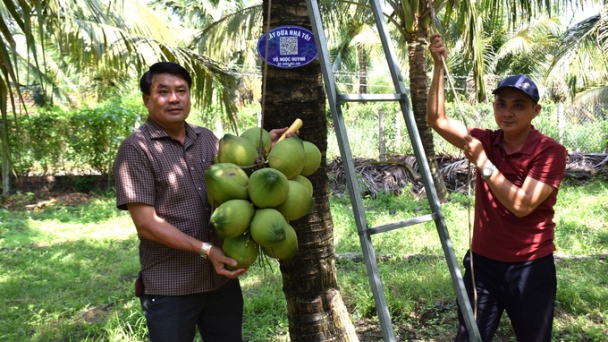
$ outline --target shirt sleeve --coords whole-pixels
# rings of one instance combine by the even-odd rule
[[[153,173],[153,169],[150,164],[150,161],[145,152],[138,146],[129,142],[125,142],[120,147],[115,160],[114,169],[117,203],[117,208],[123,210],[127,210],[127,203],[143,203],[151,205],[155,205],[155,179]]]
[[[549,143],[546,147],[542,148],[542,151],[537,155],[529,172],[528,176],[543,183],[550,185],[555,188],[557,188],[565,176],[565,172],[567,159],[567,153],[565,147],[556,143]]]
[[[469,128],[469,132],[471,136],[481,141],[482,140],[486,139],[490,134],[491,132],[492,131],[487,129],[473,128]]]

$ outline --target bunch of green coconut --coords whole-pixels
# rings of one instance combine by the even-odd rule
[[[237,261],[237,266],[225,266],[230,269],[247,268],[257,259],[260,253],[275,259],[289,259],[298,253],[298,245],[295,229],[288,223],[310,213],[313,207],[312,184],[306,177],[314,173],[319,167],[321,160],[321,153],[315,145],[296,136],[280,140],[271,148],[271,137],[267,131],[258,127],[252,127],[243,132],[240,136],[225,134],[220,140],[215,162],[205,171],[208,199],[212,203],[213,213],[210,220],[217,234],[223,238],[222,249],[225,255]]]

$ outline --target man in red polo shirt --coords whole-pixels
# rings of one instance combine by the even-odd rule
[[[541,111],[537,86],[525,75],[511,76],[501,81],[493,92],[495,96],[493,107],[498,130],[473,128],[469,130],[460,122],[446,116],[444,102],[444,74],[442,58],[446,59],[447,51],[439,34],[433,34],[429,48],[434,62],[434,72],[427,103],[427,121],[436,132],[453,145],[464,150],[465,157],[476,167],[475,219],[472,245],[473,269],[477,294],[477,323],[483,341],[491,341],[500,321],[503,311],[507,312],[518,341],[550,341],[556,289],[556,278],[553,254],[555,249],[553,216],[559,184],[564,177],[567,153],[564,147],[535,129],[531,122]],[[468,252],[464,260],[465,271],[464,280],[473,308],[474,298],[470,257]],[[468,334],[459,308],[460,325],[456,341],[468,341]]]

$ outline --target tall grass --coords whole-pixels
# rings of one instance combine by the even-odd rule
[[[139,267],[137,252],[138,241],[130,217],[114,208],[114,199],[108,195],[95,197],[87,204],[76,206],[50,204],[35,210],[0,210],[0,305],[0,341],[146,341],[146,327],[139,303],[133,292],[133,282]],[[608,253],[608,182],[598,179],[585,184],[566,183],[560,191],[556,208],[556,243],[561,256],[585,256],[578,259],[557,259],[558,287],[554,341],[605,341],[608,330],[608,266],[605,260],[595,255]],[[380,259],[379,268],[389,308],[398,340],[448,341],[453,338],[456,323],[455,294],[434,225],[429,223],[372,236],[372,241]],[[262,268],[257,262],[241,279],[245,302],[244,336],[246,341],[289,341],[287,313],[278,263],[271,261],[272,267]],[[378,341],[368,335],[379,330],[374,303],[364,263],[342,258],[336,264],[342,296],[363,341]],[[398,197],[385,195],[364,199],[368,221],[373,226],[427,213],[429,209],[425,200],[417,201],[407,191]],[[338,254],[361,252],[349,199],[344,197],[332,197],[330,201],[335,228],[335,247]],[[467,197],[452,193],[452,199],[442,206],[457,256],[461,257],[468,249],[468,218]],[[510,341],[512,335],[506,317],[501,324],[495,341]],[[11,199],[29,203],[33,196],[16,196]]]

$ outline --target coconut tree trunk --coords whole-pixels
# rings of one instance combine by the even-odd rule
[[[416,32],[410,35],[408,41],[409,76],[412,108],[416,123],[432,176],[438,196],[441,201],[447,200],[449,195],[443,178],[436,161],[435,150],[432,132],[426,120],[428,88],[426,69],[427,49],[428,49],[427,42],[429,35],[429,25],[420,25],[424,22],[420,20],[416,26]],[[425,0],[419,3],[425,3]]]
[[[2,110],[2,122],[0,122],[0,146],[1,168],[1,173],[2,183],[0,187],[2,189],[0,197],[0,204],[3,204],[10,191],[10,157],[10,153],[8,141],[8,122],[6,114],[6,105]]]
[[[334,261],[333,226],[328,197],[328,178],[326,172],[327,126],[325,111],[325,97],[319,63],[316,61],[303,67],[291,69],[282,69],[268,66],[265,83],[264,100],[264,128],[268,129],[288,126],[297,118],[303,119],[303,125],[300,131],[300,138],[314,143],[322,153],[321,167],[312,175],[308,177],[313,184],[315,204],[312,213],[301,219],[289,223],[296,229],[299,245],[299,252],[294,258],[279,262],[283,280],[283,289],[287,304],[290,336],[291,341],[358,341],[357,337],[338,287]],[[286,25],[295,25],[311,29],[306,3],[301,0],[273,0],[270,15],[270,28]],[[263,2],[264,14],[263,30],[266,31],[268,19],[268,0]]]

